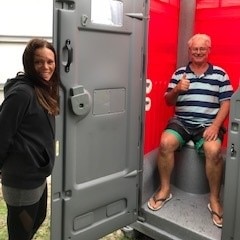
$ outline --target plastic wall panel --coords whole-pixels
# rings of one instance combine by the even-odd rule
[[[178,30],[179,16],[179,0],[159,1],[161,0],[152,0],[150,4],[150,18],[149,25],[148,48],[148,67],[147,78],[152,81],[152,91],[146,95],[151,99],[151,106],[149,111],[146,111],[145,136],[145,142],[144,153],[148,153],[159,145],[160,136],[168,120],[173,113],[174,109],[166,106],[164,99],[164,94],[172,74],[176,67],[177,55]]]
[[[235,91],[238,88],[240,76],[240,11],[240,1],[208,1],[198,0],[197,3],[195,25],[195,33],[205,33],[211,36],[212,42],[212,46],[210,58],[211,62],[224,68],[228,73],[232,84]],[[224,146],[228,145],[227,144],[227,137],[224,141]],[[226,128],[228,125],[228,119],[225,123]]]

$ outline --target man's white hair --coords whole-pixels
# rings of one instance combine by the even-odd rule
[[[207,47],[211,48],[211,40],[210,36],[209,36],[206,34],[196,34],[190,38],[188,42],[188,47],[191,48],[193,43],[193,41],[205,40],[204,41]]]

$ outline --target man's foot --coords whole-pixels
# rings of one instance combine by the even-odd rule
[[[172,195],[170,192],[169,194],[164,196],[164,194],[163,196],[160,192],[155,194],[154,195],[154,196],[150,198],[147,205],[148,205],[148,208],[154,211],[156,211],[162,208],[166,202],[168,202],[171,198],[172,200]]]
[[[221,206],[220,203],[214,203],[216,204],[210,203],[208,204],[208,208],[211,214],[212,218],[212,220],[214,224],[215,225],[220,228],[222,228],[223,222],[223,211]]]

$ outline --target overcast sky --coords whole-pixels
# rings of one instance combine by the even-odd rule
[[[0,35],[35,36],[52,36],[52,27],[53,5],[53,0],[11,0],[3,1],[5,0],[0,0]]]

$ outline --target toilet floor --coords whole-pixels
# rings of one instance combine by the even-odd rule
[[[172,187],[172,192],[173,198],[163,206],[164,207],[157,211],[150,210],[147,206],[147,202],[143,205],[142,209],[144,213],[145,218],[147,218],[147,222],[154,225],[154,226],[172,234],[185,240],[202,239],[221,240],[221,229],[215,226],[212,221],[211,215],[209,211],[207,206],[209,202],[209,194],[195,194],[187,193],[173,186]]]

